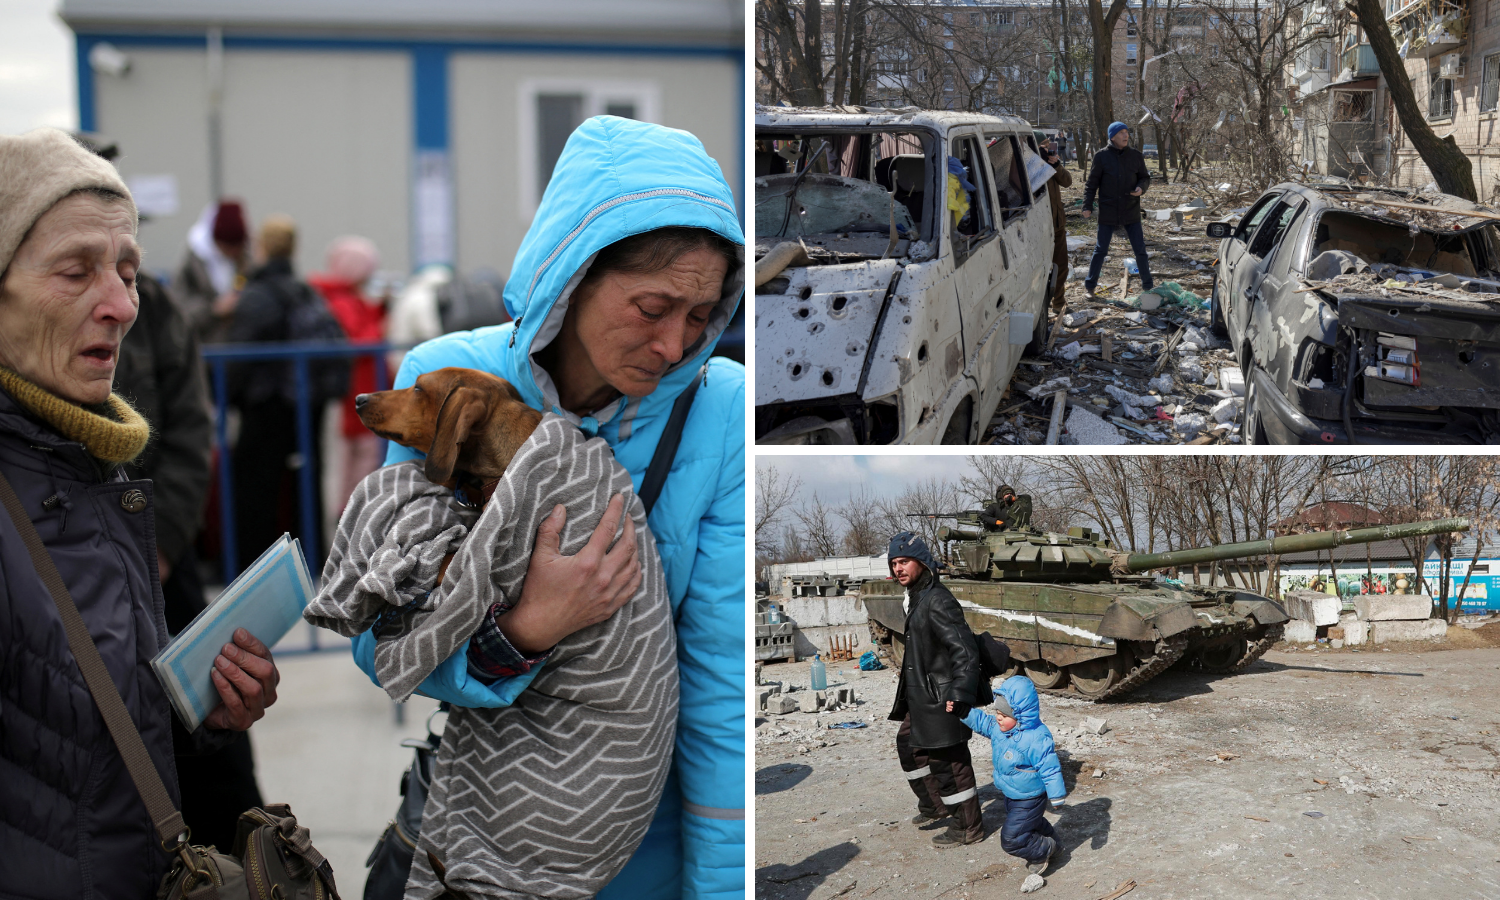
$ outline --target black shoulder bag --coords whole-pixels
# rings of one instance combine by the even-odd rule
[[[399,900],[403,897],[419,835],[422,816],[430,786],[434,761],[441,739],[432,729],[433,716],[428,718],[426,739],[404,739],[401,745],[415,750],[413,762],[403,774],[399,787],[402,799],[395,818],[389,823],[366,862],[369,873],[365,884],[364,900]],[[706,376],[706,364],[675,402],[645,475],[638,495],[648,517],[660,494],[676,456],[685,422],[695,394]],[[447,712],[447,702],[439,705],[439,712]]]

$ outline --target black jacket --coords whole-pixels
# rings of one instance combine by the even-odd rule
[[[153,897],[168,863],[149,817],[76,664],[56,608],[9,516],[0,511],[0,898]],[[179,792],[173,756],[175,731],[180,747],[212,748],[226,733],[201,730],[189,738],[177,723],[149,662],[167,639],[157,572],[153,488],[149,480],[128,481],[123,470],[108,468],[21,409],[7,394],[0,390],[0,469],[14,488],[57,567],[174,802]],[[122,500],[131,489],[145,493],[147,507],[133,512]]]
[[[1018,495],[1012,504],[999,499],[985,507],[982,513],[982,521],[986,530],[1003,530],[1030,527],[1033,510],[1031,495]]]
[[[308,285],[296,278],[289,259],[275,257],[253,272],[241,293],[226,339],[231,342],[343,341],[346,336],[321,296]],[[229,365],[227,373],[230,401],[242,407],[263,404],[276,399],[296,404],[296,383],[293,362],[263,361]],[[341,398],[347,390],[350,364],[346,358],[317,359],[308,363],[309,395],[315,409],[328,400]]]
[[[1133,147],[1117,148],[1109,146],[1094,155],[1084,194],[1083,209],[1093,212],[1096,195],[1099,203],[1098,222],[1102,225],[1126,225],[1141,222],[1140,197],[1130,195],[1137,188],[1148,190],[1150,178],[1143,155]]]
[[[128,400],[152,425],[152,438],[143,454],[125,467],[131,477],[153,479],[157,546],[166,559],[176,564],[196,536],[202,518],[210,476],[213,430],[202,364],[195,337],[177,306],[157,282],[143,273],[138,277],[139,307],[136,321],[123,342],[114,381],[115,391]]]
[[[956,715],[945,711],[945,703],[950,700],[972,706],[980,702],[980,661],[978,647],[957,600],[929,570],[925,572],[908,590],[910,601],[905,633],[905,647],[895,702],[889,718],[897,722],[911,715],[911,744],[923,748],[940,748],[968,742],[971,732]]]

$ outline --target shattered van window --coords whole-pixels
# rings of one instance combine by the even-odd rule
[[[932,176],[929,170],[929,135],[899,132],[868,132],[843,134],[758,135],[755,145],[757,236],[762,237],[790,237],[839,233],[888,233],[894,224],[898,239],[917,240],[926,238],[927,224],[923,222]]]
[[[852,232],[889,232],[893,218],[899,236],[916,234],[916,225],[907,208],[877,184],[841,176],[808,174],[798,183],[798,175],[780,175],[757,179],[755,217],[758,237],[777,237]]]

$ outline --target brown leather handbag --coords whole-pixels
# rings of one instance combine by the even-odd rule
[[[339,900],[329,862],[311,844],[309,829],[299,826],[287,805],[270,805],[241,813],[232,854],[221,853],[215,848],[189,844],[190,831],[173,803],[74,603],[61,576],[8,479],[0,473],[0,499],[5,506],[60,614],[72,651],[90,691],[153,822],[164,851],[176,856],[157,893],[158,900]]]

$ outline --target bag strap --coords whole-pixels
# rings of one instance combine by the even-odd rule
[[[0,472],[0,499],[4,504],[60,614],[72,652],[98,708],[154,824],[164,849],[171,853],[187,840],[187,827],[182,816],[174,805],[133,721],[63,580],[19,498],[4,475]]]
[[[683,428],[694,397],[700,385],[706,378],[707,363],[705,364],[675,402],[652,459],[642,481],[642,485],[638,495],[642,502],[647,516],[649,516],[663,487],[677,453]]]

